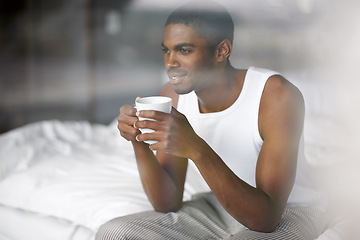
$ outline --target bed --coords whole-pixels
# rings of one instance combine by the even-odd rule
[[[0,170],[0,239],[75,239],[94,239],[94,234],[101,224],[115,217],[151,209],[140,182],[132,149],[131,144],[121,138],[117,130],[115,121],[108,125],[92,124],[85,122],[64,122],[53,120],[30,124],[4,134],[0,138],[0,157],[1,161]],[[198,173],[194,166],[190,164],[185,190],[184,199],[189,199],[191,195],[197,192],[206,190],[207,186]]]
[[[137,171],[134,154],[130,143],[120,137],[114,121],[107,125],[99,124],[91,124],[85,121],[65,121],[52,120],[33,123],[13,130],[0,136],[0,240],[93,240],[99,226],[112,218],[151,209],[150,205],[142,188]],[[305,140],[307,145],[307,155],[311,155],[314,163],[318,164],[324,153],[333,150],[333,146],[328,146],[327,139],[319,139],[320,133],[325,129],[319,128],[319,124],[324,128],[333,126],[333,122],[313,113],[320,109],[324,109],[322,102],[316,101],[309,104],[310,110],[307,116]],[[208,190],[207,186],[194,165],[190,162],[185,187],[184,200],[190,199],[192,194]],[[342,239],[340,234],[341,224],[334,224],[318,239],[327,240]]]

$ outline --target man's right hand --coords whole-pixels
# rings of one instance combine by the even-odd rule
[[[117,126],[120,132],[120,135],[129,141],[136,141],[136,136],[140,133],[139,129],[135,129],[134,125],[138,120],[136,113],[137,110],[132,106],[130,105],[125,105],[120,108],[120,113],[117,119],[118,121],[118,126]]]

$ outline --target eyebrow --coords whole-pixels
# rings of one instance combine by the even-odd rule
[[[196,46],[192,43],[185,42],[183,43],[177,44],[174,48],[177,50],[182,48],[183,47],[194,47]],[[163,48],[167,48],[162,41],[161,45]]]

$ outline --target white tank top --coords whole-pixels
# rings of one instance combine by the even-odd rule
[[[211,148],[215,151],[232,171],[240,178],[252,186],[256,187],[255,179],[256,165],[259,153],[263,143],[258,130],[258,117],[260,101],[266,82],[269,77],[278,73],[270,70],[251,67],[247,71],[242,90],[237,100],[228,108],[220,112],[206,113],[200,113],[197,95],[193,92],[179,96],[177,109],[186,116],[191,125],[197,134],[208,143]],[[299,149],[297,173],[294,186],[288,200],[288,206],[296,206],[300,205],[317,207],[323,209],[321,199],[321,195],[312,189],[307,174],[307,162],[304,156],[303,141],[303,137]]]

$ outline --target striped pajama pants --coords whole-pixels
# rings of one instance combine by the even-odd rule
[[[252,231],[248,229],[239,223],[224,210],[213,194],[209,193],[199,195],[192,200],[184,203],[183,207],[178,212],[162,213],[151,211],[144,212],[122,217],[116,218],[102,225],[96,235],[96,240],[110,240],[127,239],[131,240],[146,239],[162,240],[177,239],[217,239],[256,240],[267,239],[306,240],[315,239],[326,229],[326,217],[324,213],[315,209],[303,207],[286,208],[278,225],[274,231],[270,233],[264,233]]]

